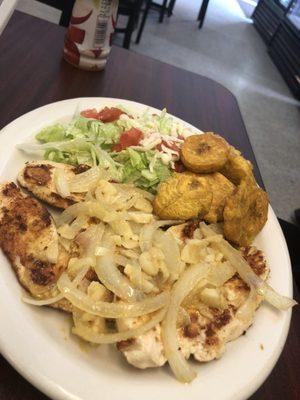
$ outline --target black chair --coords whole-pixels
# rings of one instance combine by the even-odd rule
[[[201,29],[203,25],[205,18],[208,5],[209,1],[210,0],[203,0],[199,12],[197,20],[199,21],[199,29]]]
[[[143,0],[119,0],[118,16],[123,15],[128,17],[126,27],[116,27],[115,32],[120,33],[124,33],[123,48],[129,49],[131,41],[131,37],[133,32],[138,24],[139,16]]]
[[[36,0],[38,1],[45,4],[57,9],[61,10],[62,12],[60,19],[59,24],[63,26],[68,27],[70,19],[72,14],[72,10],[75,2],[75,0]]]
[[[201,29],[203,25],[205,18],[209,0],[203,0],[201,5],[197,19],[199,22],[199,29]],[[173,11],[175,4],[176,0],[170,0],[169,7],[168,5],[167,14],[169,18],[173,13]]]
[[[176,0],[170,0],[169,5],[167,0],[163,0],[161,5],[151,0],[147,0],[141,23],[136,40],[137,45],[140,41],[141,37],[148,15],[150,8],[157,9],[159,12],[159,22],[162,23],[164,18],[165,12],[169,18],[172,15]],[[209,0],[203,0],[201,5],[197,19],[199,22],[199,29],[201,29],[203,25],[205,18]]]
[[[155,2],[151,0],[146,0],[145,8],[144,10],[142,19],[141,24],[139,28],[136,40],[137,45],[140,41],[144,28],[150,9],[154,9],[158,11],[159,13],[159,23],[162,23],[164,18],[165,13],[169,10],[167,6],[168,0],[162,0],[161,4]]]

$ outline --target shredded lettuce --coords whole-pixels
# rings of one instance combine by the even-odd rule
[[[65,128],[63,125],[59,124],[55,124],[55,125],[47,127],[43,129],[36,135],[36,139],[42,143],[53,142],[61,141],[65,139]]]
[[[159,183],[167,178],[171,173],[169,168],[160,161],[162,160],[155,158],[155,151],[137,151],[130,148],[128,148],[118,153],[112,153],[112,158],[123,165],[123,183],[134,183],[136,186],[154,193],[156,190]],[[153,171],[151,172],[149,168],[150,164],[154,158]]]
[[[114,180],[126,183],[133,183],[137,186],[155,194],[157,186],[171,174],[171,165],[164,160],[164,164],[156,150],[147,150],[147,144],[151,135],[156,135],[159,139],[160,135],[175,136],[182,132],[183,127],[167,114],[166,108],[155,115],[151,109],[146,109],[142,114],[136,114],[120,105],[117,106],[125,112],[118,120],[108,123],[90,118],[86,118],[76,112],[71,122],[65,124],[57,123],[43,129],[36,135],[37,143],[31,144],[26,143],[18,147],[24,151],[31,153],[42,153],[45,159],[57,162],[75,165],[82,164],[93,166],[98,165],[106,169]],[[121,134],[132,128],[136,128],[142,131],[144,135],[145,143],[141,143],[139,150],[129,147],[119,152],[114,151],[114,145],[119,143]]]
[[[159,125],[159,130],[162,134],[167,135],[168,135],[171,133],[172,127],[172,118],[167,115],[167,110],[165,109],[163,109],[160,115],[157,117]]]
[[[42,143],[46,143],[86,138],[95,143],[102,145],[111,145],[118,142],[122,131],[122,129],[114,123],[104,123],[101,121],[90,119],[80,116],[69,124],[64,125],[62,124],[58,124],[45,128],[36,135],[36,139]]]

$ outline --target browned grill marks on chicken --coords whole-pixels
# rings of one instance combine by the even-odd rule
[[[84,164],[80,164],[72,168],[72,170],[76,175],[84,172],[90,169],[91,167],[88,165]]]
[[[52,204],[59,208],[66,208],[66,204],[68,206],[70,206],[76,203],[76,201],[67,197],[63,198],[58,194],[54,192],[51,192],[51,197],[54,202],[55,203],[50,203]]]
[[[231,318],[232,318],[229,310],[227,309],[220,313],[220,311],[215,309],[210,309],[216,314],[214,320],[205,327],[206,339],[206,344],[210,346],[215,346],[218,344],[219,340],[218,335],[217,337],[216,331],[218,331],[230,322]]]
[[[223,327],[229,323],[231,319],[230,311],[227,309],[225,309],[216,319],[215,318],[213,323],[214,327],[215,327],[219,329]]]
[[[216,330],[219,330],[230,322],[231,316],[229,309],[227,309],[222,312],[221,313],[218,309],[210,308],[210,310],[214,316],[214,320],[201,329],[205,329],[206,339],[206,344],[212,346],[218,344],[218,338],[216,334]],[[201,327],[198,322],[198,317],[197,312],[190,312],[189,315],[190,315],[191,323],[183,327],[183,336],[190,338],[194,338],[200,334]]]
[[[129,338],[129,339],[118,342],[117,345],[118,350],[123,351],[121,350],[125,350],[128,346],[129,347],[135,343],[135,339],[133,338]]]
[[[25,232],[27,229],[27,225],[25,221],[23,221],[23,217],[21,215],[17,215],[16,218],[17,223],[18,221],[19,226],[19,230]]]
[[[266,262],[263,254],[261,250],[259,250],[252,246],[248,246],[241,249],[244,258],[251,267],[256,274],[260,276],[261,275],[265,272],[266,268]]]
[[[25,167],[24,173],[24,177],[28,182],[39,185],[40,186],[46,185],[51,179],[51,171],[52,167],[53,166],[45,164],[42,164],[38,165],[29,165]]]
[[[184,328],[183,326],[183,332],[184,336],[191,338],[193,338],[200,334],[200,328],[198,324],[196,323],[192,323],[188,325],[187,324]]]
[[[250,289],[249,287],[245,282],[241,280],[238,274],[237,273],[231,277],[227,282],[227,284],[232,284],[232,285],[235,289],[235,290],[248,293]]]
[[[90,281],[99,281],[98,277],[94,270],[90,268],[87,273],[86,272],[85,278]]]
[[[51,297],[51,292],[55,283],[63,270],[67,266],[69,257],[68,253],[59,246],[55,227],[50,214],[46,208],[38,201],[30,196],[23,194],[19,188],[13,183],[8,183],[1,186],[0,193],[0,245],[2,249],[11,262],[22,285],[35,297]],[[55,242],[57,243],[58,249],[58,260],[53,264],[49,258],[55,249]],[[53,244],[54,246],[53,250],[48,251]]]
[[[46,210],[48,209],[44,209],[41,215],[41,219],[42,221],[45,225],[46,226],[50,226],[51,222],[51,217],[48,211]]]
[[[24,253],[26,245],[22,239],[22,233],[24,233],[30,228],[32,235],[40,234],[43,229],[48,227],[51,222],[51,218],[47,210],[43,207],[35,200],[29,197],[23,197],[19,189],[15,186],[14,191],[12,191],[12,187],[3,190],[2,193],[10,193],[10,197],[13,192],[14,201],[13,205],[9,208],[3,208],[2,210],[3,214],[0,225],[0,244],[5,252],[9,255],[17,249],[20,254]],[[28,222],[26,216],[29,210],[31,217],[30,224],[28,227]]]
[[[56,277],[52,269],[52,264],[48,263],[42,261],[37,259],[35,260],[30,257],[27,258],[28,262],[25,263],[27,268],[29,267],[30,269],[30,275],[32,280],[35,284],[43,286],[51,284],[55,282],[56,281]]]
[[[182,238],[183,240],[188,239],[194,238],[193,237],[195,231],[199,226],[199,220],[195,219],[188,222],[187,223],[182,230]]]
[[[199,317],[199,315],[198,311],[190,311],[189,313],[190,321],[193,323],[197,322]]]
[[[62,172],[67,180],[71,180],[76,176],[75,172],[79,173],[91,167],[85,165],[76,167],[66,164],[65,165],[49,161],[31,161],[33,162],[28,162],[18,175],[18,183],[25,188],[34,194],[38,198],[50,205],[64,209],[77,202],[82,201],[84,197],[84,193],[71,193],[66,198],[61,196],[57,188],[56,175],[57,172]]]
[[[247,300],[250,290],[246,283],[236,274],[222,285],[219,292],[226,302],[225,309],[210,307],[204,304],[203,308],[198,309],[198,298],[183,303],[183,307],[188,314],[190,321],[186,324],[183,322],[177,329],[179,348],[186,359],[192,356],[198,361],[202,362],[206,362],[220,357],[225,350],[227,343],[235,339],[245,333],[252,321],[242,321],[236,313]],[[160,329],[157,336],[154,329],[150,332],[137,338],[134,343],[120,348],[129,363],[139,368],[156,367],[163,365],[166,361]],[[181,239],[184,245],[184,240],[188,237],[192,239],[198,226],[197,219],[175,228],[170,229],[176,238]],[[264,272],[261,277],[264,281],[267,278],[268,269],[263,259],[264,265],[260,270]],[[258,271],[254,266],[255,262],[262,262],[260,257],[253,258],[253,262],[249,262],[254,271]],[[246,255],[252,255],[258,251],[253,246],[252,249],[247,249]],[[133,328],[133,322],[129,319],[123,328]],[[254,306],[259,307],[261,299],[257,298]]]
[[[237,309],[233,304],[229,304],[228,307],[232,312],[233,313],[234,313],[238,310]]]
[[[13,197],[15,195],[19,195],[19,190],[17,186],[12,182],[8,184],[7,184],[3,190],[2,191],[3,195],[7,196],[8,197]]]
[[[39,218],[39,214],[40,210],[38,206],[38,203],[29,198],[19,198],[15,203],[12,209],[5,209],[0,226],[0,244],[6,254],[11,258],[13,257],[16,250],[21,254],[25,253],[26,245],[21,236],[30,228],[32,235],[38,234],[49,225],[48,221]],[[28,227],[28,225],[23,214],[27,207],[30,209],[33,220]]]
[[[213,335],[215,336],[207,337],[206,338],[205,343],[209,346],[217,346],[219,342],[219,339],[217,335]]]
[[[90,217],[88,221],[89,224],[98,224],[100,223],[100,219],[96,217]]]
[[[216,333],[213,328],[213,323],[209,324],[205,327],[205,332],[206,336],[205,341],[206,345],[211,346],[215,346],[217,345],[219,340],[216,334]]]

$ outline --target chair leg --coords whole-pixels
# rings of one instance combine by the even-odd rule
[[[73,0],[65,0],[64,5],[64,9],[63,9],[59,23],[59,24],[63,26],[68,27],[72,13],[73,8],[75,1]]]
[[[140,27],[138,31],[138,33],[136,39],[136,44],[139,44],[144,28],[147,17],[151,6],[152,0],[147,0],[146,6],[144,11]]]
[[[123,48],[128,49],[130,48],[131,41],[131,37],[134,30],[135,22],[135,14],[133,14],[129,17],[125,33],[123,44]]]
[[[198,16],[199,24],[199,29],[201,29],[203,25],[206,14],[207,9],[209,1],[210,0],[203,0]]]
[[[167,6],[167,1],[169,0],[163,0],[163,3],[161,7],[159,18],[159,23],[162,23],[164,18],[164,16]]]
[[[132,31],[126,31],[123,42],[123,48],[128,49],[130,48],[131,39],[132,33]]]
[[[176,0],[171,0],[169,5],[167,9],[167,16],[169,17],[173,14],[173,10],[175,5]]]

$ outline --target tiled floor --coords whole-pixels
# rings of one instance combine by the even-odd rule
[[[232,91],[237,97],[269,196],[276,213],[280,217],[290,221],[293,210],[300,206],[300,132],[299,103],[291,95],[283,80],[267,54],[266,47],[255,30],[250,20],[245,17],[236,0],[210,0],[206,20],[203,29],[198,31],[196,19],[200,2],[188,0],[177,0],[173,16],[162,24],[157,23],[157,13],[150,13],[140,45],[132,45],[132,50],[209,77],[218,81]],[[20,7],[36,15],[52,21],[58,20],[57,11],[39,7],[32,7],[33,0],[21,0]]]

